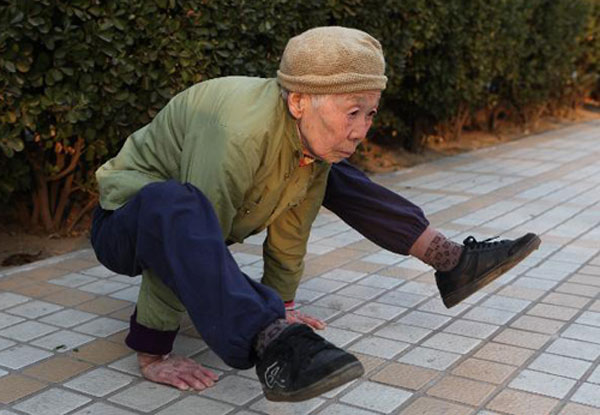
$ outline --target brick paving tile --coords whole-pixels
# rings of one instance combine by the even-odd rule
[[[488,403],[486,407],[490,409],[513,415],[547,415],[556,407],[559,402],[558,400],[541,396],[509,389],[505,389]]]
[[[409,269],[400,267],[388,267],[378,271],[378,274],[384,276],[400,278],[407,280],[410,280],[415,278],[423,273],[422,271]]]
[[[94,340],[94,338],[85,334],[77,333],[67,330],[61,330],[34,340],[30,344],[44,349],[61,353],[65,352],[69,350],[78,348],[79,346]]]
[[[459,335],[481,339],[486,339],[498,330],[499,326],[478,322],[469,321],[463,320],[457,320],[444,329],[444,332],[453,333]]]
[[[40,321],[46,323],[56,325],[61,327],[68,328],[82,323],[90,320],[98,316],[94,314],[72,309],[67,309],[52,314],[40,319]]]
[[[106,337],[110,335],[114,334],[130,326],[122,321],[111,318],[101,317],[86,323],[77,326],[72,329],[80,332],[87,334],[100,337]]]
[[[474,356],[480,358],[494,361],[511,365],[522,365],[534,352],[533,350],[497,343],[487,343],[476,352]]]
[[[600,345],[571,339],[559,338],[554,341],[546,350],[547,352],[591,361],[595,361],[600,355]]]
[[[600,286],[600,281],[599,274],[590,275],[580,274],[576,274],[569,278],[568,282],[580,284],[596,286]],[[585,272],[585,267],[579,272]],[[600,267],[595,267],[595,268],[600,270]]]
[[[354,351],[386,359],[392,359],[393,357],[409,347],[409,344],[390,340],[373,336],[369,336],[353,344],[349,349],[350,351]]]
[[[285,415],[289,414],[298,415],[305,415],[310,413],[324,404],[324,400],[319,398],[315,398],[305,401],[294,403],[292,407],[289,403],[283,402],[275,402],[269,401],[263,398],[249,407],[252,409],[268,415]]]
[[[16,315],[33,319],[33,318],[37,318],[56,311],[64,308],[58,305],[47,302],[33,299],[35,300],[15,306],[4,311]],[[29,296],[26,292],[20,292],[23,294]]]
[[[472,358],[469,358],[458,365],[452,372],[452,374],[486,382],[497,384],[503,383],[517,368],[513,366],[503,364],[489,361]]]
[[[137,357],[135,353],[131,353],[131,354],[108,365],[109,368],[112,368],[135,376],[142,377],[139,367]]]
[[[572,324],[562,333],[562,337],[564,337],[595,343],[600,343],[600,328],[596,327],[589,326],[577,324]]]
[[[542,290],[511,285],[502,289],[498,294],[504,296],[533,301],[538,299],[546,293]]]
[[[247,403],[262,394],[262,389],[259,382],[254,380],[238,376],[226,376],[218,381],[214,386],[199,393],[202,396],[209,397],[221,401],[236,405],[243,405]]]
[[[46,281],[46,280],[59,277],[68,273],[68,271],[55,267],[42,267],[20,273],[10,276],[24,281],[35,282]]]
[[[600,287],[597,287],[588,285],[578,284],[566,282],[556,288],[556,291],[561,293],[572,294],[579,296],[589,297],[593,297],[597,295],[600,291]]]
[[[427,391],[427,394],[443,399],[447,399],[461,403],[476,406],[481,404],[494,390],[495,386],[488,383],[479,382],[454,376],[446,376],[439,381]]]
[[[480,344],[481,340],[442,332],[435,334],[424,342],[423,341],[423,346],[454,353],[464,354],[468,353]]]
[[[565,357],[547,353],[543,353],[534,360],[529,366],[530,369],[575,379],[581,378],[589,368],[592,363],[582,360]]]
[[[459,354],[453,353],[421,347],[416,347],[399,358],[398,361],[401,362],[438,370],[444,370],[453,365],[462,356]]]
[[[34,348],[27,345],[17,345],[1,351],[0,352],[0,365],[12,369],[19,369],[37,362],[51,356],[53,354],[38,348]]]
[[[62,382],[79,374],[91,368],[91,364],[65,357],[54,357],[37,364],[27,367],[23,372],[23,374],[49,382],[57,383]]]
[[[69,307],[71,307],[96,298],[96,296],[90,293],[86,293],[76,289],[68,288],[43,297],[43,300]]]
[[[28,279],[18,278],[14,276],[10,276],[6,277],[0,279],[0,290],[7,291],[13,291],[21,287],[25,287],[34,283]]]
[[[341,268],[337,268],[321,275],[321,277],[329,280],[333,280],[340,281],[346,283],[352,283],[357,281],[363,278],[367,275],[365,272],[359,272]]]
[[[112,335],[105,338],[105,340],[123,345],[125,344],[125,339],[128,333],[128,330],[124,330],[122,331]]]
[[[149,412],[157,409],[178,398],[182,394],[177,390],[170,387],[146,381],[128,388],[114,395],[107,400],[127,407],[136,410],[144,412]]]
[[[0,309],[4,310],[9,308],[26,302],[30,300],[30,297],[28,297],[21,295],[8,292],[0,293]]]
[[[377,264],[360,260],[358,260],[344,265],[343,268],[354,271],[368,273],[373,273],[378,271],[385,267],[385,266],[381,264]]]
[[[116,407],[116,406],[98,402],[99,403],[94,403],[78,411],[71,414],[73,415],[135,415],[133,412]]]
[[[474,409],[469,407],[457,404],[428,397],[420,397],[398,414],[405,415],[468,415],[474,413]]]
[[[46,386],[46,383],[16,374],[11,374],[6,376],[0,377],[0,403],[7,404],[32,394],[42,389]]]
[[[355,284],[350,286],[343,288],[338,292],[338,294],[350,297],[365,299],[369,300],[379,295],[385,291],[384,289],[365,286],[363,285],[357,285]]]
[[[382,319],[390,321],[397,317],[401,314],[408,310],[403,307],[398,307],[390,305],[372,302],[358,308],[353,311],[356,314]]]
[[[399,363],[392,363],[387,365],[380,371],[376,374],[370,377],[371,380],[393,386],[417,391],[422,388],[432,380],[438,376],[440,372],[435,370]]]
[[[572,307],[577,308],[583,308],[591,299],[584,297],[579,297],[574,295],[558,293],[551,293],[541,299],[541,302],[546,303],[562,306]]]
[[[37,282],[35,283],[21,286],[11,289],[11,291],[32,297],[43,297],[55,293],[60,292],[66,288],[45,282]]]
[[[596,408],[589,406],[573,403],[569,403],[562,408],[562,409],[558,411],[558,415],[600,415],[600,408]]]
[[[519,329],[525,330],[552,335],[559,331],[564,325],[564,322],[560,321],[526,315],[519,318],[510,324],[510,326]]]
[[[318,413],[320,415],[376,415],[376,413],[371,411],[366,410],[343,404],[336,403],[327,407]]]
[[[512,388],[526,391],[561,399],[565,397],[576,384],[574,380],[531,370],[523,370],[518,376],[511,381],[509,385]]]
[[[592,311],[587,311],[583,313],[582,314],[582,315],[577,318],[576,322],[582,324],[594,326],[596,326],[596,327],[600,326],[600,313]]]
[[[364,376],[368,376],[384,362],[384,359],[359,353],[353,352],[353,353],[363,365],[365,372]]]
[[[111,370],[103,368],[98,368],[87,373],[77,377],[64,384],[65,387],[80,392],[97,397],[101,397],[107,395],[120,389],[132,382],[134,378],[130,376]]]
[[[588,274],[594,276],[600,276],[600,266],[596,265],[587,265],[578,270],[579,273],[584,274]]]
[[[125,322],[129,322],[135,308],[134,304],[128,303],[130,304],[126,307],[110,314],[108,315],[112,318],[114,318]]]
[[[189,396],[169,406],[157,413],[157,415],[198,415],[201,407],[202,415],[224,415],[232,411],[235,407],[224,403],[218,402],[198,396]]]
[[[343,316],[332,321],[329,325],[331,327],[335,327],[343,329],[351,330],[363,333],[367,333],[373,331],[378,327],[385,323],[385,320],[373,318],[351,313],[348,313]]]
[[[527,311],[527,314],[534,315],[534,316],[550,318],[550,319],[563,320],[567,321],[574,317],[578,312],[578,310],[572,308],[553,305],[547,304],[536,304],[534,307]]]
[[[382,412],[387,414],[391,413],[410,397],[412,394],[409,392],[372,382],[365,382],[340,398],[341,402],[352,404],[367,409]]]
[[[72,356],[78,359],[101,365],[102,364],[106,364],[114,361],[128,354],[132,353],[132,350],[130,349],[122,343],[115,343],[107,341],[103,339],[99,339],[78,348],[77,352],[73,351]]]
[[[588,383],[584,383],[578,387],[576,391],[570,399],[575,402],[600,408],[600,385],[596,385]]]
[[[507,328],[500,332],[497,336],[493,338],[493,341],[508,344],[533,349],[539,349],[550,339],[550,335],[541,334],[525,331]]]
[[[53,388],[30,398],[14,406],[14,408],[32,415],[44,414],[45,415],[63,415],[89,402],[91,399],[82,395],[67,391],[57,388]]]

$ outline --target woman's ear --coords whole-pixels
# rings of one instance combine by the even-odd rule
[[[301,118],[304,110],[304,103],[303,94],[296,92],[288,92],[287,103],[289,111],[294,118],[299,119]]]

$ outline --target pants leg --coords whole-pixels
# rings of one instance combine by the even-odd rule
[[[329,174],[323,205],[367,238],[383,248],[396,253],[406,255],[418,237],[422,234],[429,224],[421,209],[406,199],[384,187],[373,182],[363,173],[344,160],[338,164],[333,164]]]
[[[252,343],[257,333],[277,318],[283,318],[285,313],[282,301],[273,290],[252,280],[240,271],[224,241],[217,218],[208,199],[194,186],[171,181],[155,183],[146,186],[124,206],[110,213],[101,210],[96,212],[92,232],[92,243],[100,262],[113,271],[129,275],[135,275],[148,268],[159,276],[164,283],[176,293],[186,308],[194,324],[212,350],[231,366],[238,368],[249,368],[254,362]]]

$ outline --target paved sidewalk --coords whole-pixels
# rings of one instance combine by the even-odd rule
[[[448,311],[440,302],[431,269],[416,260],[382,251],[328,212],[322,210],[312,231],[305,278],[296,298],[305,311],[326,319],[330,325],[323,333],[329,340],[358,354],[367,371],[363,378],[321,397],[298,404],[276,404],[265,401],[253,370],[237,371],[225,366],[206,346],[186,320],[174,349],[217,370],[221,378],[216,386],[202,393],[184,392],[144,381],[140,376],[133,353],[122,344],[140,280],[113,274],[98,264],[89,249],[0,273],[0,415],[27,414],[127,415],[138,414],[182,415],[269,414],[371,415],[376,414],[486,415],[499,414],[532,415],[541,414],[600,415],[600,122],[596,121],[423,165],[374,178],[424,207],[433,224],[458,241],[471,234],[480,239],[499,234],[509,238],[531,230],[542,234],[542,247],[516,268],[464,303]],[[246,273],[259,279],[261,272],[261,237],[255,236],[232,249]]]

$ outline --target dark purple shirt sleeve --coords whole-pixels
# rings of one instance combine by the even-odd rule
[[[428,226],[429,222],[425,217],[421,208],[394,192],[372,181],[362,172],[345,160],[337,164],[333,164],[329,174],[323,205],[364,236],[381,247],[395,253],[407,255],[412,245]]]

